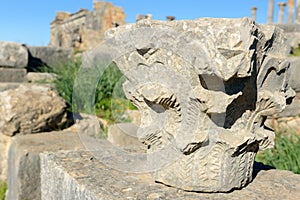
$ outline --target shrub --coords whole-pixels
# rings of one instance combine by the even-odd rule
[[[124,114],[126,110],[135,108],[126,98],[121,85],[124,83],[125,79],[122,74],[114,63],[107,67],[103,66],[87,67],[81,68],[81,62],[79,59],[78,61],[57,67],[57,68],[51,70],[47,70],[57,75],[57,80],[54,82],[59,94],[66,100],[68,107],[68,111],[78,113],[76,112],[89,113],[94,113],[94,108],[97,115],[105,119],[110,123],[121,122],[127,122],[130,120]],[[99,80],[99,74],[102,74],[100,78]],[[80,74],[80,76],[76,75]]]
[[[259,152],[256,157],[256,161],[262,162],[267,165],[270,165],[278,169],[287,170],[293,171],[295,173],[300,174],[300,136],[295,134],[294,135],[292,134],[288,135],[277,133],[276,136],[275,141],[275,145],[273,149],[269,149],[262,152]]]

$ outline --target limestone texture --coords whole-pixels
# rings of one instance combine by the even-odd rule
[[[9,136],[13,136],[17,134],[28,134],[54,130],[64,125],[66,121],[66,104],[64,100],[59,96],[57,92],[53,87],[45,85],[25,84],[21,84],[20,86],[14,89],[4,91],[0,93],[0,132],[5,135]]]
[[[67,48],[56,47],[40,46],[27,46],[28,52],[29,50],[29,55],[28,70],[36,72],[39,68],[44,67],[48,67],[54,69],[56,69],[60,67],[64,67],[67,64],[73,61],[73,49]]]
[[[217,200],[263,199],[282,200],[292,200],[297,199],[300,195],[300,175],[287,171],[272,169],[259,163],[255,163],[254,173],[255,179],[244,188],[240,190],[235,190],[229,193],[204,193],[188,192],[171,187],[167,187],[161,184],[153,182],[151,174],[147,173],[126,173],[112,169],[101,163],[93,156],[93,152],[79,151],[63,151],[65,152],[50,153],[48,152],[41,154],[41,200],[64,199],[115,200],[119,199],[144,200],[148,199],[157,200],[173,199],[180,200],[210,199]]]
[[[140,143],[140,142],[137,137],[137,134],[138,126],[132,123],[117,123],[119,124],[115,124],[111,125],[108,127],[107,140],[116,146],[126,147],[130,147],[132,148],[133,146],[138,147],[141,149],[147,150],[146,149],[146,147]]]
[[[300,81],[299,77],[300,71],[300,58],[298,57],[292,57],[290,58],[289,59],[291,64],[290,77],[290,84],[293,89],[297,92],[300,92]]]
[[[39,154],[47,151],[52,152],[56,152],[62,150],[74,150],[85,149],[82,145],[79,136],[75,133],[63,131],[59,132],[55,132],[41,133],[29,135],[21,135],[15,136],[11,145],[9,149],[8,160],[4,160],[8,163],[9,168],[8,171],[8,190],[6,200],[41,200],[41,184],[40,173],[41,171]]]
[[[0,41],[0,67],[22,68],[24,68],[27,66],[28,62],[28,52],[25,46],[22,45],[17,43],[12,42]]]
[[[4,67],[0,68],[0,82],[15,82],[13,83],[20,82],[26,82],[26,76],[27,72],[25,68],[2,68]]]
[[[8,151],[12,141],[12,138],[10,137],[0,133],[0,180],[5,181],[7,180],[7,176],[8,166],[7,162],[8,158]]]
[[[7,82],[1,83],[0,81],[0,92],[2,92],[6,90],[14,89],[20,86],[20,84],[23,84],[21,83]]]
[[[27,73],[26,77],[28,82],[31,83],[52,83],[56,80],[57,76],[56,74],[50,73],[42,73],[34,72],[31,72]]]
[[[289,63],[286,59],[289,49],[285,44],[284,32],[275,26],[259,25],[248,18],[236,19],[222,19],[204,18],[191,21],[177,21],[167,22],[163,21],[141,20],[136,23],[118,27],[107,32],[105,44],[121,71],[127,80],[123,85],[126,96],[137,106],[141,113],[141,124],[137,132],[137,136],[141,142],[147,146],[149,158],[152,162],[154,180],[179,189],[190,191],[213,192],[226,192],[246,186],[252,179],[254,158],[258,150],[263,150],[274,145],[274,133],[265,127],[264,123],[268,116],[281,112],[295,95],[294,91],[288,86],[288,79]]]

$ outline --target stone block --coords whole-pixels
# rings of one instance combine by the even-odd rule
[[[114,145],[122,147],[133,147],[133,146],[139,149],[143,149],[146,150],[146,145],[143,145],[138,139],[137,134],[138,126],[132,123],[118,123],[120,124],[116,124],[109,126],[108,131],[108,141],[109,141]]]
[[[56,79],[56,74],[50,73],[42,73],[34,72],[31,72],[27,73],[27,81],[30,83],[53,83]]]
[[[1,83],[0,81],[0,92],[2,92],[6,90],[14,89],[20,86],[20,84],[23,84],[21,83],[12,83],[14,82],[8,83]]]
[[[289,83],[293,89],[297,92],[300,92],[300,77],[299,79],[300,71],[300,57],[291,57],[289,58],[290,64],[290,72]]]
[[[252,182],[248,184],[245,188],[228,193],[203,193],[189,192],[166,186],[162,184],[153,182],[150,174],[146,173],[127,173],[115,170],[103,164],[93,157],[93,153],[85,151],[74,151],[70,152],[64,151],[65,152],[50,153],[46,152],[41,154],[41,200],[66,199],[87,199],[92,200],[107,199],[111,200],[124,199],[180,199],[184,200],[205,199],[223,200],[244,199],[272,199],[276,200],[289,199],[294,199],[300,196],[300,176],[288,171],[278,170],[272,169],[259,163],[255,163],[255,177]]]
[[[26,69],[22,68],[5,68],[1,67],[0,70],[0,82],[25,82],[26,80],[26,76],[27,72]]]
[[[24,68],[27,66],[28,62],[28,52],[25,46],[24,45],[12,42],[0,41],[0,67],[19,68]]]
[[[40,159],[39,154],[43,152],[48,151],[55,152],[61,150],[71,150],[84,149],[77,134],[72,132],[65,132],[56,132],[42,133],[30,135],[25,136],[21,135],[15,137],[9,150],[8,161],[9,168],[8,171],[8,190],[6,200],[41,200],[40,179]]]
[[[29,84],[21,84],[18,88],[4,91],[0,93],[0,131],[4,134],[9,136],[13,136],[17,134],[28,134],[41,132],[55,130],[64,125],[67,121],[66,116],[66,104],[64,100],[58,95],[57,91],[53,87],[45,85]]]
[[[66,64],[72,61],[73,59],[73,50],[71,49],[57,47],[39,46],[28,46],[29,56],[29,60],[28,67],[29,71],[33,71],[39,68],[39,67],[43,67],[47,66],[51,68],[56,68]]]

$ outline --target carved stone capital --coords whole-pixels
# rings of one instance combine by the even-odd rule
[[[154,172],[154,179],[161,183],[189,191],[224,192],[243,187],[252,180],[253,163],[257,151],[272,146],[274,142],[274,133],[264,126],[265,117],[281,111],[285,108],[287,99],[293,97],[294,93],[287,85],[289,64],[285,59],[288,49],[284,44],[284,38],[281,30],[273,26],[260,26],[248,18],[238,19],[216,19],[204,18],[191,21],[174,21],[166,22],[162,21],[142,20],[135,24],[131,24],[114,29],[107,33],[107,44],[115,47],[123,54],[114,60],[127,79],[123,86],[127,96],[139,109],[142,115],[141,124],[138,134],[140,141],[147,145],[149,154],[160,151],[178,155],[176,162],[168,163]],[[162,151],[169,148],[171,151]]]

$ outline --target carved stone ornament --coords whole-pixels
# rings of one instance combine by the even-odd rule
[[[217,192],[225,192],[247,185],[252,179],[253,163],[257,151],[272,147],[274,143],[274,133],[263,125],[268,116],[282,111],[294,95],[294,91],[288,87],[288,73],[289,64],[285,59],[288,49],[284,44],[284,39],[282,31],[274,26],[258,25],[249,18],[235,19],[222,19],[204,18],[191,21],[174,21],[168,22],[162,21],[142,20],[138,22],[113,29],[107,33],[107,44],[116,48],[123,54],[114,60],[127,80],[123,86],[127,97],[137,106],[141,113],[141,123],[138,133],[139,140],[147,146],[149,155],[158,152],[162,154],[167,153],[166,158],[175,151],[177,156],[176,160],[157,168],[153,173],[154,180],[163,184],[190,191]],[[159,160],[151,157],[153,165],[158,164]]]

